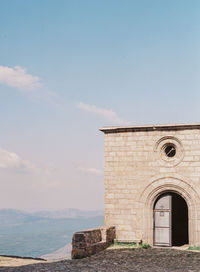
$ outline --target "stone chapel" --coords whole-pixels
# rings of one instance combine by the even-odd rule
[[[200,124],[171,124],[167,125],[155,125],[123,127],[104,127],[100,129],[104,133],[105,139],[105,226],[116,226],[116,240],[122,242],[137,242],[142,241],[152,245],[165,246],[178,246],[186,244],[195,245],[200,245]]]

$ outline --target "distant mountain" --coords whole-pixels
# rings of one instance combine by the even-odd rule
[[[25,223],[41,220],[42,218],[39,216],[29,213],[27,213],[23,211],[12,209],[0,209],[0,228],[5,227],[18,226]]]
[[[40,211],[32,213],[31,213],[33,216],[49,218],[73,218],[82,217],[87,218],[99,216],[104,216],[104,212],[102,210],[90,211],[81,210],[69,208],[70,209],[66,209],[51,211]]]
[[[43,210],[35,212],[27,212],[19,210],[11,209],[0,209],[0,229],[1,227],[12,226],[17,226],[26,223],[41,220],[48,218],[54,219],[75,218],[81,217],[88,218],[102,216],[104,216],[104,212],[100,210],[94,211],[89,211],[74,209],[68,208],[70,209],[55,210],[53,211]]]
[[[104,224],[104,217],[102,211],[84,211],[73,209],[50,211],[26,212],[17,210],[7,209],[0,209],[0,255],[13,255],[31,257],[38,257],[49,254],[48,258],[61,258],[69,256],[69,245],[72,240],[72,235],[77,231],[79,231],[100,226]]]

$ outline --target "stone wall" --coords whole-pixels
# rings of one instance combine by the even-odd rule
[[[115,236],[115,227],[107,227],[103,226],[98,228],[77,232],[73,235],[72,242],[72,251],[71,255],[72,259],[78,258],[82,258],[93,255],[93,254],[97,253],[106,248],[111,244],[114,242]]]
[[[200,245],[200,124],[196,125],[175,125],[120,128],[101,128],[105,135],[105,221],[107,226],[113,225],[116,226],[116,239],[120,241],[132,241],[137,242],[141,240],[153,244],[153,205],[157,196],[166,191],[172,191],[178,193],[184,198],[188,205],[189,223],[189,244]],[[167,157],[163,150],[164,146],[168,143],[176,146],[176,154],[173,158]]]

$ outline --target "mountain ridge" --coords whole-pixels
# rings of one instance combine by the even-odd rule
[[[8,215],[9,216],[20,216],[20,217],[24,216],[29,216],[35,218],[68,218],[85,217],[89,218],[90,217],[100,216],[104,216],[104,211],[102,210],[83,210],[71,208],[62,209],[50,210],[46,210],[30,211],[26,211],[18,209],[11,209],[3,208],[5,209],[0,209],[0,217]]]
[[[104,224],[104,216],[98,214],[103,214],[103,211],[83,211],[74,209],[70,210],[66,209],[60,211],[46,211],[28,212],[12,209],[0,209],[0,255],[13,255],[29,257],[38,257],[49,254],[63,257],[64,254],[62,249],[72,241],[73,234],[77,231],[98,227]]]

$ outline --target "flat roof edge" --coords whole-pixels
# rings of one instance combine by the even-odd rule
[[[183,130],[196,129],[200,129],[200,123],[184,123],[182,124],[165,124],[145,125],[127,126],[122,126],[104,127],[100,128],[99,130],[105,133],[114,133],[127,132],[146,131],[165,130]]]

